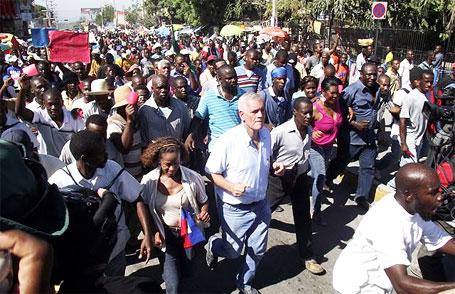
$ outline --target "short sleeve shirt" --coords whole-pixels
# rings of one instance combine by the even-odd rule
[[[100,188],[107,187],[119,172],[120,172],[121,168],[115,161],[108,160],[104,168],[98,168],[92,178],[88,179],[85,178],[81,175],[76,166],[76,161],[66,167],[55,172],[49,179],[49,183],[54,184],[61,188],[75,184],[73,180],[66,172],[69,172],[78,185],[96,191]],[[140,194],[141,188],[139,182],[130,175],[127,171],[123,171],[120,175],[114,182],[112,186],[109,190],[121,199],[131,203],[132,202],[136,201]],[[111,259],[123,250],[129,238],[129,232],[125,222],[125,216],[119,205],[115,212],[117,218],[120,218],[118,223],[117,234],[117,242],[111,255]]]
[[[384,270],[395,265],[410,265],[412,253],[419,242],[423,243],[429,251],[437,250],[446,244],[452,238],[433,223],[424,221],[418,213],[411,215],[397,202],[393,194],[389,194],[376,204],[365,216],[358,227],[352,239],[340,255],[334,267],[333,276],[333,285],[336,291],[343,293],[360,293],[365,288],[374,289],[373,293],[391,293],[393,288]]]
[[[258,146],[253,143],[246,130],[244,125],[242,124],[231,129],[222,135],[217,141],[210,155],[205,168],[206,172],[212,174],[220,174],[229,182],[238,184],[242,183],[248,185],[244,194],[240,197],[236,197],[219,187],[215,187],[216,192],[222,201],[233,205],[240,204],[248,204],[265,199],[266,192],[268,181],[268,176],[270,167],[271,147],[271,139],[269,130],[263,127],[259,132],[259,136],[260,140]]]

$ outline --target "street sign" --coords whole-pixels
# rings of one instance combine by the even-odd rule
[[[384,19],[386,18],[387,10],[387,2],[373,2],[372,9],[372,18],[378,20]]]

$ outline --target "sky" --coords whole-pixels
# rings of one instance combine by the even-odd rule
[[[101,7],[107,4],[114,6],[118,10],[122,10],[127,8],[136,2],[141,2],[136,0],[53,0],[56,7],[57,16],[60,22],[67,18],[69,22],[79,20],[80,16],[80,8],[96,8]],[[46,6],[46,0],[35,0],[35,3],[41,5]]]

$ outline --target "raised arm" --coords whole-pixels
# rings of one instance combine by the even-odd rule
[[[15,102],[15,109],[14,109],[17,116],[23,120],[30,122],[33,122],[34,112],[30,110],[25,107],[25,101],[30,91],[30,80],[27,76],[23,76],[20,80],[20,84],[21,88]]]

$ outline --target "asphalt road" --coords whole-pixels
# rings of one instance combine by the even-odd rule
[[[295,246],[295,238],[292,211],[290,204],[282,204],[283,212],[273,212],[269,234],[268,249],[260,265],[253,285],[263,293],[329,293],[333,292],[331,285],[333,267],[337,257],[353,234],[361,218],[362,212],[349,197],[355,190],[355,183],[347,177],[339,185],[335,185],[334,192],[328,195],[327,200],[323,207],[323,217],[328,223],[326,227],[314,226],[313,241],[314,252],[328,273],[322,276],[314,276],[306,270],[302,264]],[[183,293],[237,293],[235,286],[235,276],[240,260],[221,260],[214,271],[210,271],[205,264],[205,249],[202,248],[193,261],[192,277],[182,281]],[[142,262],[137,263],[137,258],[130,255],[126,274],[152,277],[165,286],[161,278],[161,272],[157,257],[152,260],[146,265]],[[213,224],[211,229],[215,229],[216,224]]]

